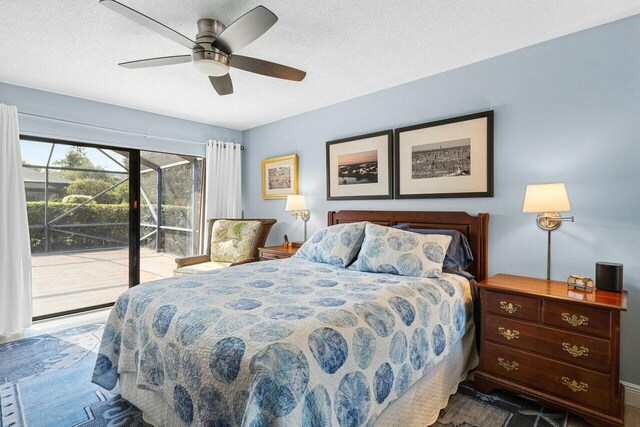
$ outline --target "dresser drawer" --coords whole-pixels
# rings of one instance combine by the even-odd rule
[[[563,398],[609,412],[610,408],[609,381],[609,376],[596,372],[495,344],[486,342],[484,347],[483,370],[493,374]]]
[[[548,356],[581,366],[607,372],[610,370],[610,352],[611,346],[610,341],[535,324],[520,321],[486,314],[484,328],[484,335],[486,339],[508,346],[513,347]]]
[[[574,305],[548,301],[544,301],[543,306],[542,322],[546,324],[556,326],[576,332],[585,333],[605,337],[609,337],[611,332],[611,311],[588,307],[581,305]]]
[[[505,293],[490,291],[486,291],[486,299],[484,303],[483,309],[489,312],[500,314],[504,316],[535,321],[537,322],[539,318],[539,310],[540,300],[533,298]]]

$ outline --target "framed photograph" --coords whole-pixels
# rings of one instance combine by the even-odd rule
[[[262,168],[262,187],[263,199],[274,199],[285,198],[289,195],[293,195],[298,194],[298,158],[297,154],[262,160],[261,166]]]
[[[393,192],[392,182],[393,130],[388,130],[379,132],[326,142],[327,200],[387,199],[391,199]]]
[[[406,198],[493,197],[493,110],[479,113],[396,129],[395,134],[395,198]]]

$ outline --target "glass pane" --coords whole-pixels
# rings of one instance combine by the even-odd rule
[[[21,153],[23,161],[23,165],[29,165],[46,166],[47,161],[53,144],[48,143],[44,143],[21,139]]]
[[[50,166],[57,167],[65,167],[100,171],[119,172],[126,172],[126,166],[129,160],[122,155],[111,150],[88,147],[72,146],[61,144],[56,144],[51,159]]]
[[[44,163],[38,167],[23,167],[32,252],[34,316],[41,316],[113,302],[129,286],[129,247],[128,243],[129,211],[129,184],[126,169],[128,158],[122,153],[109,152],[121,165],[116,163],[99,150],[56,143],[53,151],[63,153],[50,163],[56,170],[45,167],[52,144],[22,140],[23,158],[27,164]],[[92,169],[96,171],[76,171],[68,168]],[[112,163],[108,170],[106,161],[99,159],[98,155]]]
[[[141,229],[142,243],[141,266],[141,282],[171,276],[175,267],[174,257],[194,256],[198,251],[197,245],[199,237],[200,207],[200,173],[202,166],[202,160],[194,157],[165,153],[141,152]]]

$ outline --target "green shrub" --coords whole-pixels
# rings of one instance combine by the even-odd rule
[[[129,203],[117,204],[107,204],[91,203],[78,207],[78,203],[50,202],[48,206],[48,220],[50,221],[71,210],[77,208],[72,212],[56,221],[51,225],[94,224],[107,224],[120,223],[124,225],[98,225],[91,227],[65,227],[58,231],[50,229],[49,238],[49,250],[54,251],[107,248],[121,245],[113,242],[66,234],[62,231],[71,231],[93,236],[102,237],[128,244]],[[44,251],[44,201],[27,202],[28,221],[29,219],[32,252],[36,253]],[[162,205],[162,225],[185,228],[191,228],[191,208],[182,206]],[[161,238],[161,247],[167,252],[179,255],[185,255],[184,250],[189,232],[163,230]],[[141,223],[154,224],[154,220],[148,208],[143,206],[141,212]],[[155,248],[155,236],[143,242],[143,246]],[[150,227],[145,227],[140,231],[143,236],[154,229]]]
[[[94,196],[109,188],[113,185],[111,182],[101,179],[87,178],[83,178],[72,181],[66,188],[67,195],[89,195]],[[121,187],[129,188],[126,182],[107,192],[96,199],[97,203],[110,204],[122,203],[127,200],[123,200],[123,193]]]
[[[78,194],[74,194],[66,196],[62,199],[62,203],[75,204],[80,204],[88,201],[91,200],[91,196]],[[95,203],[95,201],[92,202]]]
[[[129,204],[119,204],[115,205],[91,203],[79,207],[74,203],[50,202],[48,206],[48,220],[51,221],[63,214],[77,207],[74,211],[56,221],[51,225],[94,224],[123,223],[125,225],[107,226],[97,225],[93,227],[65,227],[57,231],[50,228],[49,239],[49,251],[104,248],[118,246],[123,246],[113,242],[100,240],[77,235],[73,236],[65,232],[76,232],[88,235],[110,239],[127,244],[128,238]],[[44,201],[27,202],[27,212],[30,226],[40,226],[30,230],[32,252],[36,253],[44,250]]]

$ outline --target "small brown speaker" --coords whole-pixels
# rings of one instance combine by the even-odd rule
[[[623,264],[606,262],[596,262],[596,286],[598,289],[617,292],[621,292],[623,289]]]

